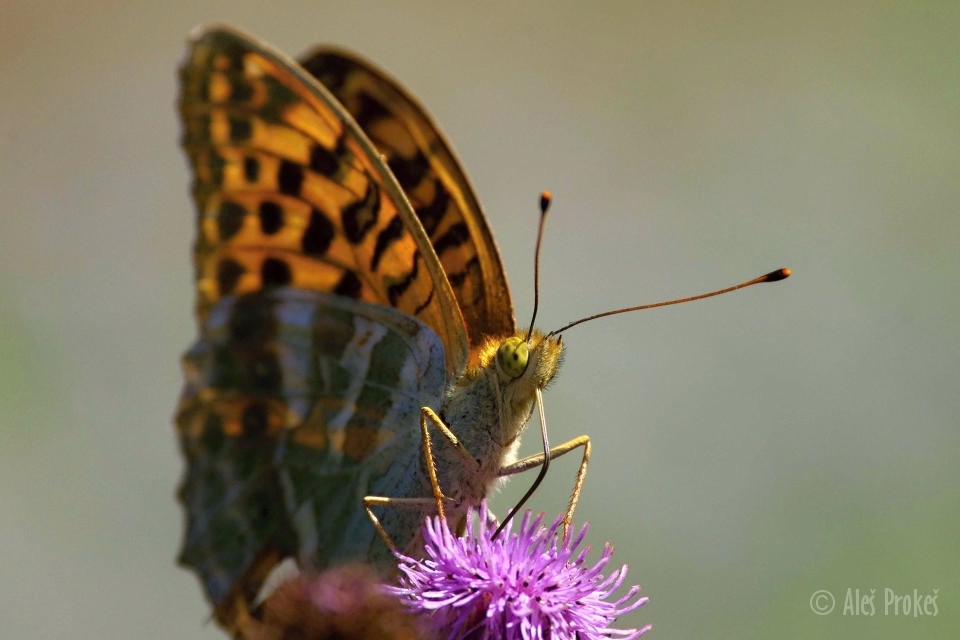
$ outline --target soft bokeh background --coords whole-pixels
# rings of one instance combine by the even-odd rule
[[[478,3],[313,2],[239,3],[4,2],[0,29],[0,635],[6,638],[218,638],[194,576],[174,565],[183,519],[173,494],[182,469],[170,420],[180,384],[178,357],[194,338],[189,257],[193,215],[175,111],[175,72],[188,30],[204,21],[233,22],[294,55],[323,40],[354,48],[391,71],[427,103],[458,149],[499,237],[522,322],[529,315],[537,192],[548,187],[556,196],[543,256],[541,327],[550,328],[588,313],[707,290],[789,264],[795,278],[694,305],[615,318],[573,329],[564,371],[547,395],[547,413],[554,442],[588,431],[596,444],[579,516],[593,524],[592,541],[610,540],[653,601],[625,623],[655,623],[654,638],[955,638],[960,636],[960,399],[960,286],[960,11],[956,2]],[[884,590],[938,596],[936,617],[884,615]],[[558,462],[533,506],[559,513],[576,466],[573,460]],[[875,616],[841,615],[846,590],[877,591]],[[839,599],[830,616],[811,613],[810,597],[823,588]],[[496,501],[501,509],[527,486],[521,479]]]

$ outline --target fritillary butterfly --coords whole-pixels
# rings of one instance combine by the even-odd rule
[[[537,394],[555,375],[563,349],[558,338],[517,331],[510,294],[496,246],[469,182],[445,140],[420,105],[383,72],[349,53],[329,48],[314,49],[298,63],[252,37],[229,27],[214,27],[193,36],[180,74],[183,145],[193,172],[193,194],[198,216],[194,255],[199,339],[184,357],[185,383],[175,420],[188,467],[179,493],[189,520],[180,560],[197,571],[222,623],[231,627],[241,611],[249,608],[268,574],[286,557],[314,569],[354,559],[386,566],[392,559],[363,509],[364,496],[425,499],[434,494],[421,451],[421,408],[431,408],[432,429],[446,424],[450,441],[434,446],[437,481],[451,501],[447,516],[454,522],[482,499],[499,476],[519,469],[509,466]],[[430,504],[417,509],[386,508],[379,520],[385,533],[403,550],[417,544],[418,525]],[[590,446],[585,437],[567,448]]]
[[[556,374],[564,348],[556,334],[584,321],[620,312],[702,298],[789,276],[788,268],[702,296],[597,314],[547,334],[517,330],[510,294],[495,242],[471,187],[452,150],[419,103],[376,67],[345,51],[319,47],[297,62],[237,29],[212,26],[193,35],[180,74],[183,145],[192,170],[197,223],[194,257],[199,338],[184,357],[185,383],[175,419],[187,468],[179,493],[188,517],[180,560],[198,573],[221,624],[240,633],[268,576],[288,557],[309,571],[352,560],[390,568],[393,559],[378,532],[408,553],[419,544],[418,526],[443,490],[447,516],[454,525],[484,498],[497,478],[542,465],[544,454],[515,460],[519,438],[543,389]],[[580,492],[590,448],[589,437],[582,436],[549,450],[551,458],[580,448],[582,456],[567,517]],[[382,510],[377,531],[365,507],[375,498],[405,505]],[[431,448],[430,429],[442,436]]]

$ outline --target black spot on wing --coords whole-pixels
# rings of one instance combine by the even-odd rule
[[[220,203],[216,216],[217,229],[220,241],[226,241],[233,237],[242,227],[244,218],[246,214],[245,208],[240,204],[227,200],[225,200]]]
[[[262,263],[261,270],[262,283],[264,287],[279,286],[284,286],[289,285],[292,281],[292,273],[289,265],[284,260],[276,258],[268,258]]]
[[[375,224],[380,208],[380,200],[379,187],[372,180],[368,182],[366,191],[363,197],[344,207],[342,214],[343,227],[348,241],[354,244],[360,244],[367,233]]]
[[[268,200],[263,200],[258,207],[258,216],[262,232],[267,235],[272,235],[278,232],[283,226],[284,219],[282,207],[278,203]]]
[[[338,171],[340,167],[340,161],[334,152],[319,144],[314,144],[311,150],[310,155],[309,165],[312,170],[325,176],[330,177],[334,176]]]
[[[281,193],[293,196],[299,196],[304,176],[302,166],[288,160],[282,160],[277,177],[278,187]]]
[[[355,298],[359,296],[362,289],[362,284],[356,275],[351,271],[346,271],[341,279],[334,289],[334,293],[340,295]]]
[[[234,290],[240,278],[245,272],[244,267],[236,261],[228,258],[225,258],[218,263],[216,274],[217,287],[220,295],[225,296],[230,295]]]
[[[411,158],[407,158],[397,155],[392,156],[388,161],[388,165],[391,170],[404,190],[409,191],[418,185],[424,178],[430,169],[428,161],[419,149],[416,154]]]
[[[389,223],[378,235],[374,251],[371,262],[371,271],[377,272],[380,260],[391,244],[403,236],[403,222],[399,216],[394,216]]]
[[[243,163],[245,180],[249,183],[254,183],[258,181],[260,174],[260,163],[257,158],[250,156],[246,156]]]
[[[259,114],[267,121],[280,122],[285,119],[285,111],[291,105],[298,104],[303,100],[293,90],[272,76],[264,76],[258,79],[258,85],[267,91],[267,98],[258,107]]]
[[[420,220],[429,237],[432,237],[449,206],[450,197],[448,192],[438,180],[434,180],[435,186],[435,196],[431,202],[415,208],[415,213]]]
[[[325,255],[333,239],[335,231],[334,227],[331,221],[322,213],[317,208],[311,210],[309,222],[301,241],[303,251],[308,254],[319,256]]]
[[[358,92],[355,97],[355,104],[351,105],[351,112],[358,124],[364,129],[372,128],[375,121],[386,118],[392,118],[391,112],[376,99],[368,94],[363,92]]]
[[[252,135],[252,126],[249,119],[230,116],[228,121],[229,123],[229,139],[231,144],[242,144],[248,142]]]
[[[330,53],[318,53],[301,62],[301,65],[315,77],[334,94],[339,94],[346,81],[346,77],[352,66],[340,56]]]
[[[457,248],[468,242],[470,238],[468,229],[463,222],[452,225],[434,244],[434,248],[438,256],[442,256],[444,251]]]
[[[251,84],[247,82],[244,76],[237,76],[239,77],[234,77],[231,83],[229,101],[237,103],[248,102],[253,96],[253,88]]]

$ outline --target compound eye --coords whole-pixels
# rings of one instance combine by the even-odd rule
[[[526,342],[520,338],[516,337],[510,337],[503,341],[498,349],[497,356],[497,361],[501,370],[509,376],[513,378],[518,378],[524,373],[528,365],[529,351]]]

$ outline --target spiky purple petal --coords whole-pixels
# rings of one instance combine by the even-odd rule
[[[608,638],[635,639],[650,629],[650,625],[637,629],[618,630],[610,627],[617,618],[645,604],[648,597],[638,597],[639,587],[631,587],[625,595],[613,601],[608,600],[624,581],[627,570],[626,564],[605,578],[602,572],[613,556],[613,547],[605,545],[599,560],[590,567],[585,563],[589,547],[581,547],[587,531],[585,524],[575,536],[562,538],[562,516],[544,528],[542,514],[535,517],[526,511],[516,532],[510,526],[494,540],[492,520],[484,502],[478,512],[470,511],[466,535],[459,537],[451,532],[446,521],[440,518],[427,518],[423,527],[425,558],[420,560],[398,554],[401,585],[393,589],[410,608],[425,614],[441,637],[457,640],[463,639],[510,640],[568,639],[597,640]]]

